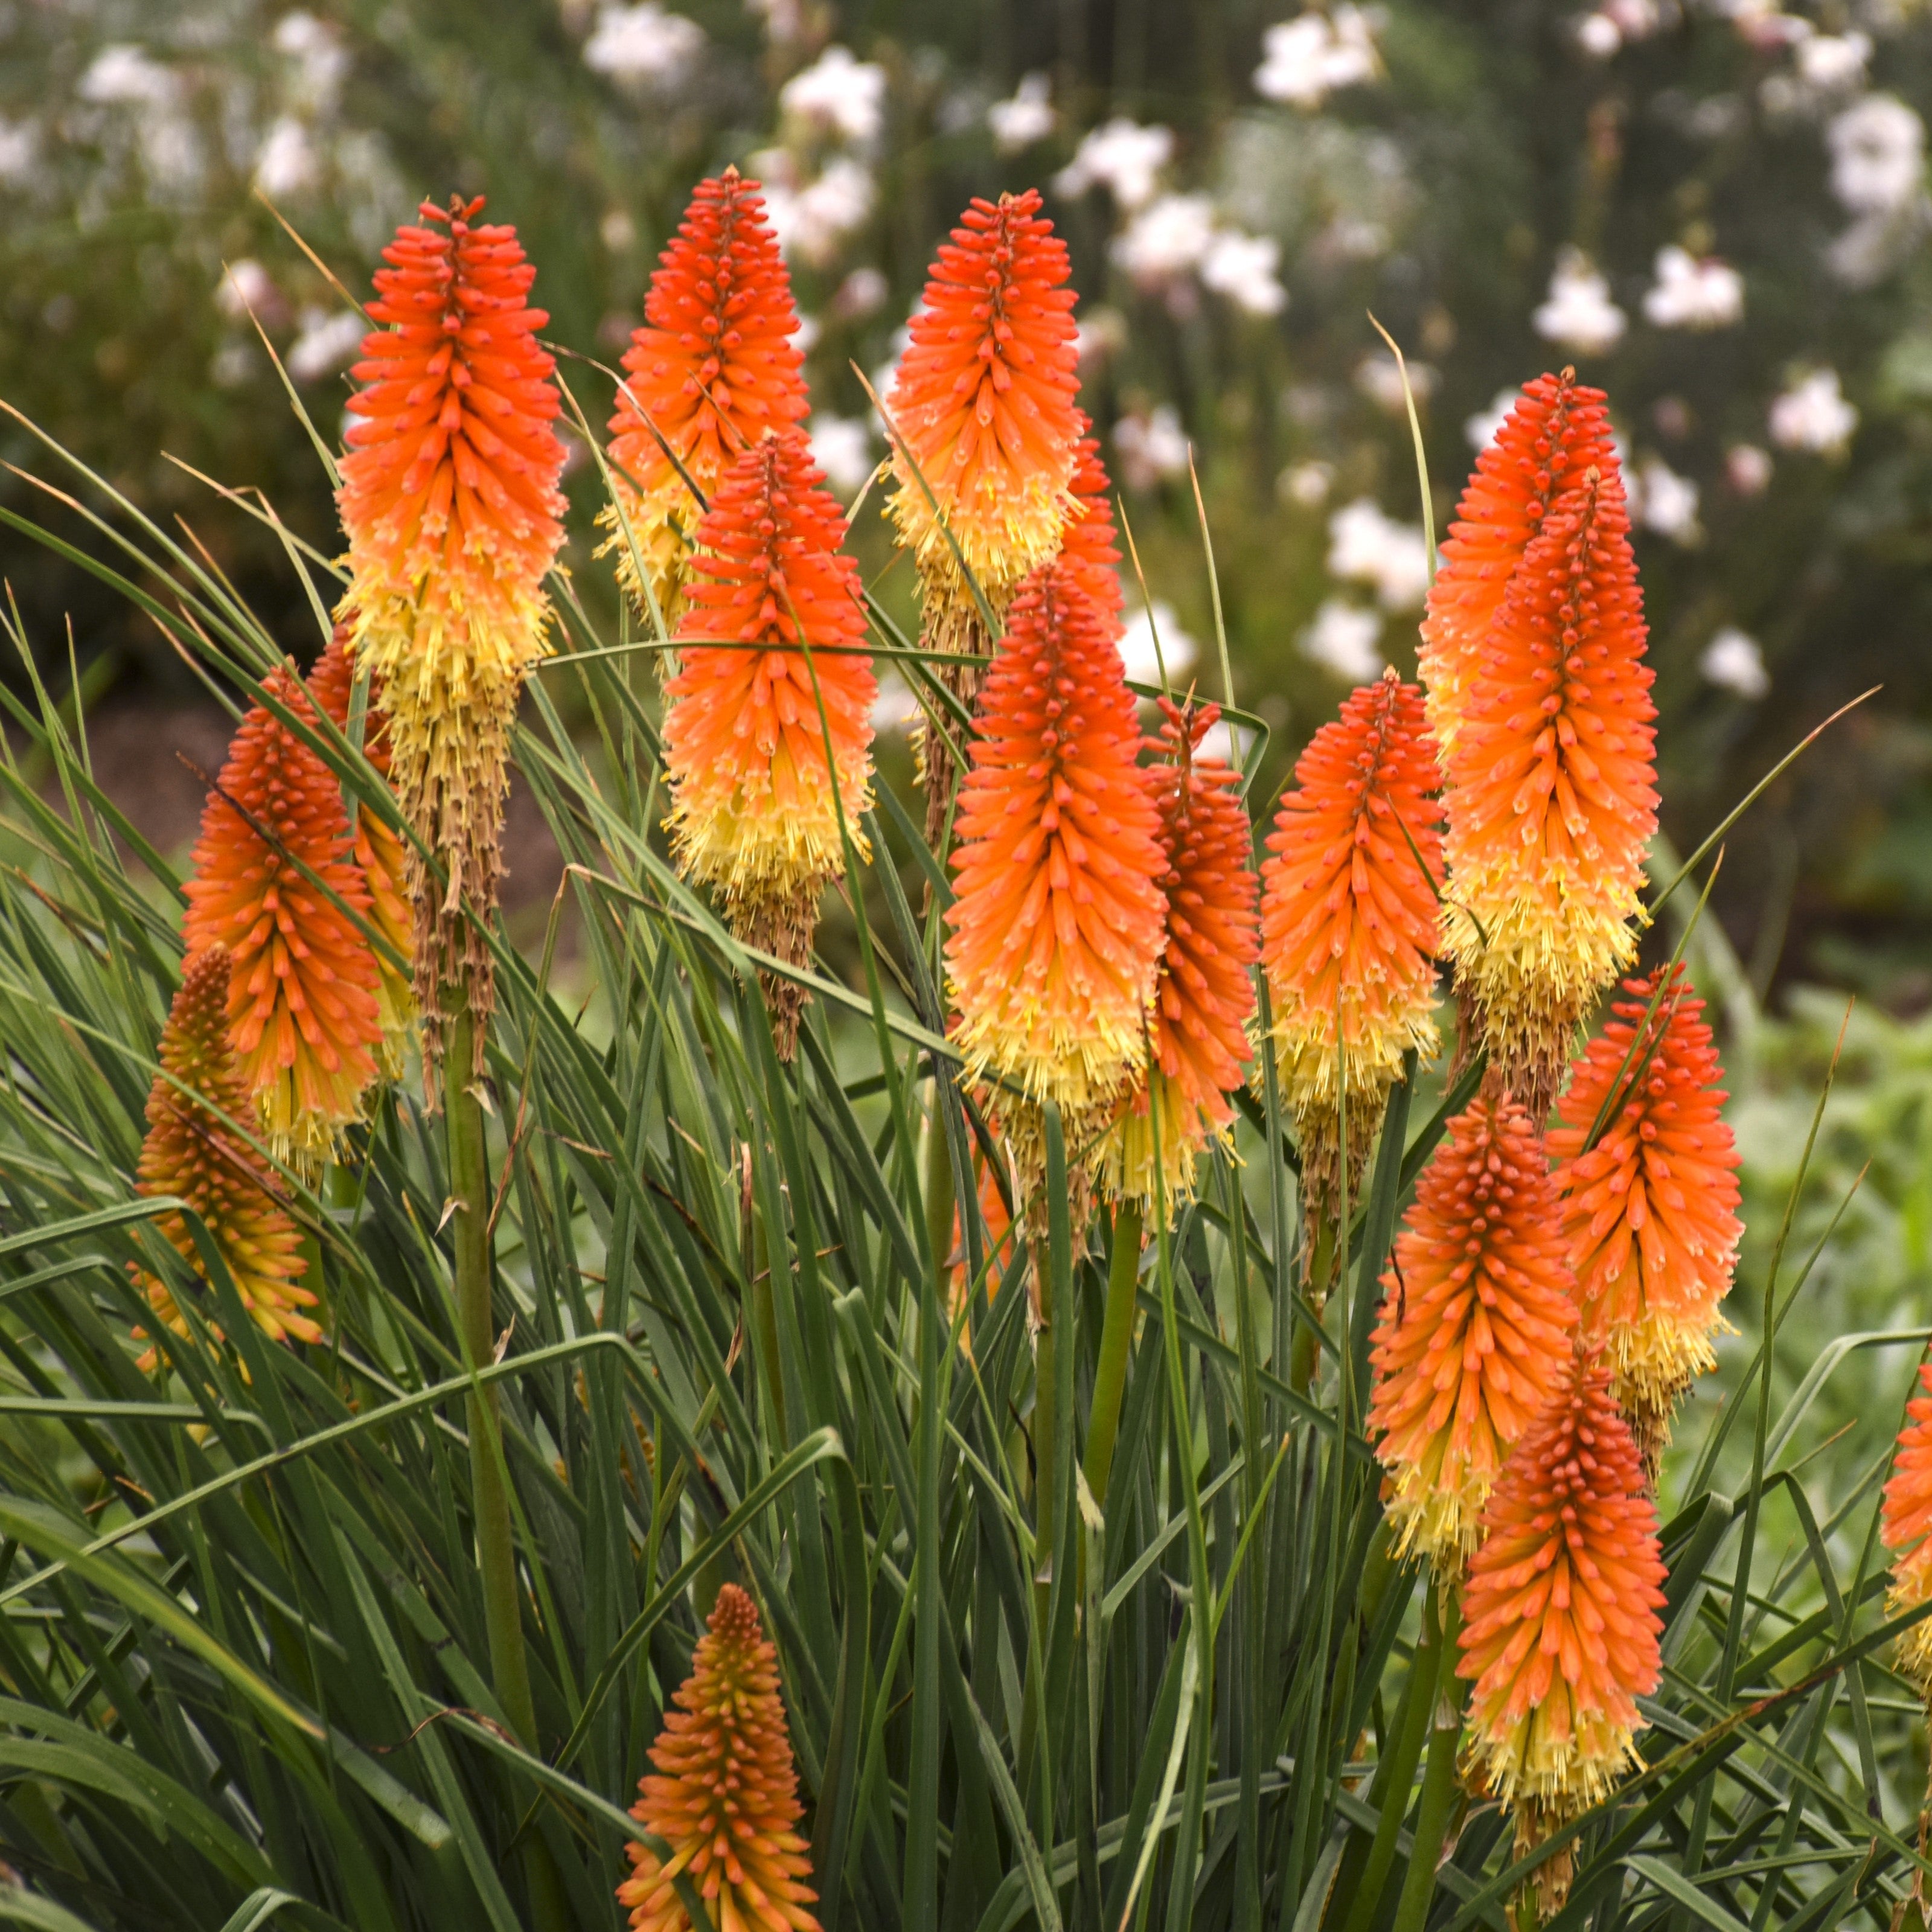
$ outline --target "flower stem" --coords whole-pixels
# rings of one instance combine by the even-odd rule
[[[1433,1717],[1410,1862],[1396,1909],[1393,1932],[1422,1932],[1434,1894],[1444,1838],[1456,1790],[1456,1762],[1462,1726],[1463,1683],[1453,1674],[1461,1612],[1460,1593],[1445,1592],[1448,1600],[1441,1613],[1441,1648],[1448,1673],[1438,1684],[1433,1701]]]
[[[1116,1212],[1106,1306],[1084,1458],[1085,1479],[1096,1503],[1104,1510],[1136,1315],[1136,1293],[1142,1236],[1143,1211],[1138,1204],[1123,1202]]]

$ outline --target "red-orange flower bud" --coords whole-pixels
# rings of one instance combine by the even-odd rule
[[[1881,1520],[1881,1539],[1894,1559],[1887,1610],[1894,1617],[1918,1608],[1932,1598],[1932,1364],[1926,1364],[1919,1371],[1920,1391],[1907,1405],[1906,1420],[1897,1441],[1892,1472],[1884,1492]],[[1932,1700],[1932,1618],[1913,1624],[1898,1641],[1898,1667]]]

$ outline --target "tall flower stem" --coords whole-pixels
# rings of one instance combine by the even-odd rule
[[[1393,1932],[1422,1932],[1436,1890],[1438,1867],[1456,1790],[1456,1761],[1462,1727],[1462,1708],[1467,1687],[1454,1675],[1454,1664],[1461,1622],[1460,1593],[1447,1592],[1440,1618],[1442,1654],[1449,1660],[1448,1680],[1438,1682],[1433,1700],[1433,1712],[1411,1859],[1396,1910]]]
[[[458,1323],[466,1365],[475,1373],[491,1364],[495,1343],[491,1301],[490,1198],[484,1110],[473,1084],[476,1018],[466,1000],[451,1014],[442,1070],[451,1186],[456,1204],[452,1221]],[[469,1419],[478,1561],[482,1588],[494,1688],[510,1725],[528,1748],[537,1747],[536,1718],[522,1631],[506,1466],[502,1447],[499,1402],[494,1388],[478,1383],[469,1396]]]
[[[1116,1213],[1106,1306],[1084,1459],[1084,1473],[1095,1501],[1104,1510],[1136,1315],[1136,1292],[1142,1238],[1143,1210],[1138,1202],[1123,1202]]]

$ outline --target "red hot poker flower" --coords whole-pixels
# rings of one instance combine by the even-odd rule
[[[1408,1049],[1428,1060],[1435,1052],[1436,885],[1442,878],[1438,767],[1419,691],[1390,672],[1350,696],[1339,719],[1318,730],[1296,765],[1294,787],[1283,795],[1263,869],[1262,954],[1274,1008],[1273,1036],[1282,1085],[1300,1142],[1310,1229],[1333,1212],[1345,1165],[1352,1190]],[[1342,1091],[1346,1090],[1348,1147],[1341,1146]]]
[[[1612,1020],[1578,1060],[1548,1143],[1564,1200],[1563,1223],[1576,1276],[1586,1341],[1606,1348],[1620,1401],[1633,1419],[1641,1446],[1654,1453],[1680,1392],[1694,1376],[1715,1366],[1711,1339],[1724,1327],[1719,1306],[1731,1283],[1739,1238],[1738,1154],[1722,1112],[1721,1070],[1702,1004],[1678,968],[1646,1022],[1663,972],[1628,982]],[[1583,1143],[1602,1114],[1603,1134],[1587,1153]]]
[[[1017,596],[982,696],[981,725],[962,793],[946,964],[958,1015],[956,1034],[975,1074],[992,1072],[1076,1115],[1111,1104],[1143,1063],[1143,1028],[1160,961],[1165,925],[1159,816],[1136,761],[1141,738],[1118,650],[1088,598],[1061,566],[1040,571]]]
[[[1120,631],[1124,603],[1109,479],[1096,439],[1084,412],[1077,412],[1080,436],[1071,488],[1077,507],[1065,527],[1059,560],[1069,568],[1115,635]]]
[[[867,848],[857,821],[872,800],[872,713],[876,694],[856,566],[840,551],[847,525],[800,430],[764,437],[733,463],[699,528],[686,613],[679,628],[682,668],[666,687],[665,760],[673,807],[668,822],[680,870],[720,890],[740,937],[797,965],[806,962],[822,890],[844,868],[840,821],[860,857]],[[789,1058],[803,994],[794,982],[769,980],[782,1052]]]
[[[1616,472],[1617,460],[1604,392],[1577,383],[1568,368],[1559,375],[1545,374],[1526,385],[1475,465],[1444,543],[1421,628],[1419,666],[1432,727],[1445,756],[1456,735],[1463,696],[1490,626],[1500,610],[1507,584],[1546,514],[1559,497],[1581,485],[1593,467],[1605,476]]]
[[[631,1932],[690,1932],[691,1924],[673,1882],[687,1876],[720,1932],[818,1932],[808,1845],[796,1829],[801,1811],[773,1646],[764,1636],[755,1605],[736,1584],[723,1584],[692,1665],[651,1754],[656,1773],[644,1777],[632,1816],[672,1849],[668,1861],[634,1841],[626,1847],[634,1874],[616,1888],[619,1904],[629,1912]]]
[[[1918,1608],[1932,1598],[1932,1364],[1926,1364],[1919,1370],[1920,1393],[1907,1404],[1906,1418],[1897,1442],[1892,1473],[1884,1492],[1881,1520],[1881,1539],[1894,1559],[1887,1612],[1894,1617]],[[1932,1700],[1932,1618],[1913,1624],[1898,1641],[1898,1667]]]
[[[488,946],[462,913],[464,893],[484,921],[495,908],[502,872],[500,824],[509,731],[525,677],[544,651],[549,610],[541,586],[561,543],[562,445],[550,426],[560,407],[550,358],[536,340],[548,315],[527,305],[535,274],[510,226],[476,224],[480,200],[421,208],[429,226],[404,226],[387,249],[369,315],[382,325],[365,338],[338,502],[348,538],[351,583],[339,614],[352,624],[350,650],[380,680],[391,719],[392,772],[406,817],[452,874],[447,892],[434,884],[412,850],[407,860],[416,926],[417,988],[433,1054],[437,1048],[443,984],[463,984],[480,1022],[492,1001]]]
[[[1472,666],[1455,742],[1445,762],[1446,855],[1453,884],[1445,923],[1448,946],[1489,1052],[1491,1071],[1542,1122],[1568,1067],[1575,1030],[1598,995],[1631,960],[1642,858],[1656,824],[1652,673],[1643,662],[1646,633],[1621,484],[1604,472],[1558,500],[1529,544]]]
[[[665,623],[674,629],[682,611],[686,546],[702,514],[692,485],[707,500],[738,457],[766,434],[800,422],[808,410],[801,352],[794,340],[800,322],[786,267],[758,183],[731,169],[698,183],[676,233],[661,256],[645,300],[645,324],[634,330],[622,362],[628,377],[609,425],[615,502],[601,514],[620,580],[647,616],[653,596]],[[688,484],[664,450],[667,443],[689,478]],[[650,579],[650,596],[637,572],[640,560]]]
[[[1633,1438],[1610,1394],[1609,1369],[1581,1350],[1552,1398],[1514,1445],[1484,1514],[1481,1538],[1464,1588],[1459,1674],[1474,1682],[1468,1717],[1469,1737],[1487,1787],[1516,1815],[1519,1856],[1598,1802],[1636,1758],[1633,1737],[1643,1723],[1634,1700],[1654,1693],[1660,1681],[1663,1579],[1657,1520]],[[1558,1854],[1538,1874],[1544,1912],[1561,1906],[1570,1874],[1568,1856]]]
[[[146,1106],[147,1130],[137,1167],[137,1191],[146,1196],[172,1196],[187,1202],[207,1227],[244,1305],[258,1327],[273,1340],[321,1340],[322,1331],[302,1310],[316,1304],[316,1296],[302,1286],[302,1234],[274,1191],[268,1168],[228,1120],[247,1126],[253,1099],[230,1048],[227,1022],[230,964],[226,950],[216,944],[189,957],[159,1045],[160,1067]],[[144,1273],[136,1276],[158,1321],[185,1340],[193,1331],[165,1282]],[[203,1268],[200,1253],[182,1214],[171,1210],[158,1221],[158,1230],[199,1274]],[[151,1347],[139,1364],[144,1371],[154,1366],[158,1352]]]
[[[1199,755],[1199,743],[1220,718],[1214,704],[1185,709],[1162,699],[1162,760],[1146,771],[1168,864],[1159,881],[1166,904],[1166,937],[1150,1022],[1150,1065],[1109,1139],[1109,1183],[1119,1195],[1152,1204],[1156,1197],[1156,1137],[1162,1197],[1170,1210],[1192,1192],[1199,1151],[1228,1130],[1234,1114],[1228,1095],[1239,1087],[1252,1054],[1246,1033],[1256,1000],[1250,969],[1258,952],[1255,922],[1258,886],[1250,862],[1252,830],[1238,795],[1238,776],[1222,760]]]
[[[1396,1246],[1373,1346],[1376,1387],[1368,1423],[1379,1459],[1394,1480],[1388,1505],[1402,1553],[1419,1549],[1442,1573],[1452,1574],[1475,1546],[1478,1518],[1507,1452],[1565,1375],[1578,1318],[1559,1223],[1559,1204],[1542,1144],[1519,1105],[1484,1095],[1449,1124],[1448,1137],[1424,1172]]]
[[[206,807],[192,862],[184,938],[190,952],[220,944],[232,959],[228,1019],[241,1072],[254,1096],[266,1141],[278,1158],[314,1160],[325,1157],[340,1129],[356,1117],[362,1095],[376,1074],[374,1052],[382,1039],[376,953],[347,911],[368,917],[372,906],[362,870],[355,862],[340,788],[329,766],[262,705],[246,715]],[[285,667],[270,673],[263,688],[292,716],[313,723],[316,715],[302,686]]]

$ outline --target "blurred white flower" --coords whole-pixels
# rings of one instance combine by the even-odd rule
[[[1844,93],[1862,84],[1873,45],[1870,38],[1862,32],[1854,31],[1840,35],[1813,34],[1798,40],[1795,64],[1799,83],[1815,94]]]
[[[1570,248],[1562,254],[1552,273],[1547,299],[1534,311],[1533,323],[1540,335],[1582,354],[1604,353],[1614,348],[1625,332],[1628,318],[1610,298],[1608,282],[1580,251]]]
[[[1004,154],[1016,153],[1046,138],[1054,130],[1058,117],[1051,104],[1049,76],[1041,71],[1028,74],[1022,79],[1013,96],[994,103],[987,109],[986,120],[997,148]]]
[[[280,293],[272,277],[260,262],[245,256],[230,265],[215,292],[215,304],[220,313],[232,320],[240,320],[250,314],[260,317],[278,304]]]
[[[1098,304],[1082,314],[1076,322],[1076,352],[1082,369],[1087,372],[1097,368],[1126,346],[1129,333],[1126,320],[1116,308]]]
[[[270,125],[257,158],[254,178],[255,185],[272,201],[302,194],[316,187],[320,178],[320,161],[308,129],[300,119],[286,115],[278,117]]]
[[[260,360],[254,345],[244,340],[232,340],[224,343],[210,360],[209,378],[217,388],[232,389],[244,386],[254,376]]]
[[[874,731],[881,735],[910,729],[922,716],[920,703],[896,666],[886,664],[880,670],[872,719]]]
[[[1105,186],[1122,209],[1140,209],[1154,197],[1158,173],[1172,157],[1175,140],[1172,130],[1164,126],[1142,126],[1125,117],[1115,117],[1084,135],[1070,162],[1053,178],[1053,186],[1060,195],[1075,198],[1095,186]]]
[[[832,259],[844,238],[864,225],[872,214],[877,188],[871,172],[862,164],[848,156],[834,159],[814,181],[796,187],[767,179],[765,189],[768,218],[784,253],[822,268]]]
[[[1272,238],[1250,236],[1236,230],[1224,230],[1215,232],[1199,267],[1202,285],[1228,299],[1247,314],[1265,316],[1277,315],[1287,304],[1288,295],[1279,279],[1280,244]]]
[[[1174,410],[1162,404],[1147,416],[1132,412],[1121,416],[1115,423],[1113,436],[1122,481],[1130,489],[1148,490],[1163,479],[1186,472],[1189,459],[1189,443]]]
[[[1826,137],[1832,156],[1832,187],[1841,204],[1855,213],[1888,214],[1903,208],[1919,194],[1924,176],[1925,127],[1917,112],[1893,95],[1874,93],[1864,96],[1828,123]]]
[[[744,0],[747,11],[764,19],[772,41],[782,45],[794,43],[804,38],[805,24],[802,0]]]
[[[1388,351],[1377,350],[1364,358],[1355,368],[1353,380],[1358,390],[1378,407],[1394,416],[1406,416],[1407,408],[1402,368]],[[1408,386],[1418,406],[1426,404],[1437,386],[1437,373],[1431,365],[1411,359],[1407,363]]]
[[[1383,670],[1384,661],[1378,645],[1383,621],[1377,612],[1354,605],[1338,597],[1324,601],[1311,624],[1300,633],[1298,644],[1304,656],[1352,685],[1372,681]]]
[[[1660,328],[1707,330],[1735,326],[1743,319],[1744,284],[1739,272],[1715,257],[1695,258],[1682,247],[1672,244],[1660,250],[1655,259],[1655,283],[1643,297],[1644,314],[1649,321]]]
[[[39,144],[38,131],[32,122],[10,121],[0,116],[0,182],[11,185],[24,182],[32,175],[38,158]]]
[[[809,442],[814,460],[824,472],[833,492],[849,502],[873,472],[876,461],[871,432],[866,423],[815,410],[809,419]]]
[[[1213,237],[1214,213],[1212,201],[1204,195],[1164,194],[1141,211],[1111,244],[1111,257],[1141,286],[1156,289],[1198,267],[1205,258]]]
[[[605,6],[582,51],[585,64],[623,86],[670,87],[680,81],[697,60],[705,44],[705,33],[696,22],[681,15],[668,12],[654,0],[640,0],[640,4]]]
[[[1758,496],[1769,485],[1774,471],[1774,460],[1767,452],[1754,445],[1741,444],[1731,447],[1726,457],[1726,475],[1731,488],[1739,495],[1748,497]]]
[[[1329,520],[1327,568],[1334,577],[1372,586],[1384,609],[1392,613],[1420,607],[1427,592],[1430,566],[1424,530],[1388,518],[1372,499],[1360,498],[1332,513]]]
[[[1701,656],[1699,668],[1707,682],[1750,700],[1760,699],[1768,693],[1771,682],[1758,643],[1742,629],[1727,626],[1718,632]]]
[[[290,378],[298,382],[310,382],[338,371],[355,358],[361,350],[366,330],[362,319],[353,310],[324,310],[310,307],[302,311],[299,332],[283,358]]]
[[[1604,12],[1593,12],[1580,17],[1574,29],[1579,44],[1586,53],[1598,60],[1606,60],[1613,56],[1622,46],[1623,36],[1616,22]]]
[[[1688,546],[1700,541],[1702,533],[1698,520],[1700,490],[1694,482],[1674,472],[1659,457],[1647,456],[1634,474],[1626,474],[1626,487],[1633,521],[1680,544]]]
[[[607,210],[598,222],[598,235],[605,248],[613,254],[626,254],[635,244],[637,238],[635,223],[628,212],[619,207]]]
[[[94,104],[166,106],[172,104],[180,92],[180,82],[173,70],[154,62],[139,47],[117,42],[102,49],[82,76],[76,88],[80,99]]]
[[[790,332],[788,340],[802,357],[809,356],[823,335],[823,326],[817,316],[801,311],[794,329]]]
[[[318,114],[331,110],[353,62],[337,29],[306,10],[288,13],[278,22],[271,39],[275,51],[291,62],[302,104]]]
[[[1180,627],[1172,606],[1157,598],[1150,605],[1137,610],[1129,617],[1119,645],[1126,677],[1132,682],[1159,684],[1163,664],[1169,684],[1180,683],[1198,659],[1198,642]]]
[[[847,48],[836,44],[827,47],[815,63],[794,76],[781,89],[778,102],[783,112],[855,145],[868,145],[876,139],[883,128],[886,77],[884,68],[878,64],[858,62]]]
[[[1771,439],[1780,447],[1833,454],[1842,450],[1858,426],[1858,411],[1843,395],[1840,377],[1834,368],[1824,368],[1805,374],[1772,402],[1768,418]]]
[[[1308,110],[1318,107],[1330,93],[1374,79],[1378,66],[1370,18],[1360,7],[1346,3],[1336,5],[1329,14],[1313,10],[1268,28],[1263,37],[1263,60],[1252,76],[1256,89],[1263,98]]]
[[[1390,244],[1390,232],[1384,224],[1356,214],[1338,212],[1322,230],[1313,247],[1316,255],[1336,257],[1344,261],[1372,260],[1386,253]]]
[[[1309,460],[1286,467],[1276,478],[1276,496],[1284,502],[1310,508],[1319,506],[1327,498],[1334,479],[1334,466],[1318,460]]]
[[[831,298],[830,307],[835,316],[844,320],[861,320],[878,311],[890,296],[890,284],[882,272],[868,264],[854,268],[843,280]]]
[[[1486,410],[1478,412],[1465,420],[1464,430],[1466,437],[1472,448],[1480,452],[1487,448],[1494,440],[1519,398],[1520,392],[1514,386],[1499,390]]]

